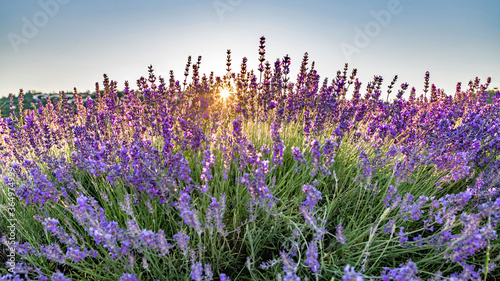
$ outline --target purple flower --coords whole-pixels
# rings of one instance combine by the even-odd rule
[[[360,162],[359,165],[363,170],[362,173],[365,179],[371,179],[373,172],[371,163],[365,151],[363,149],[360,154],[359,159],[361,160],[361,164]]]
[[[307,259],[305,260],[305,264],[310,267],[312,272],[316,274],[320,271],[320,265],[318,261],[318,256],[316,242],[314,241],[309,243],[308,250],[306,251],[306,255]]]
[[[172,250],[173,246],[169,244],[166,240],[165,236],[164,231],[160,229],[155,235],[155,242],[152,247],[154,249],[161,253],[161,255],[168,255],[170,250],[171,248]]]
[[[185,159],[180,151],[178,151],[177,154],[173,155],[169,161],[168,159],[165,165],[169,168],[169,174],[173,175],[175,174],[179,180],[188,183],[192,180],[190,176],[191,171],[189,167],[189,162]]]
[[[386,268],[388,267],[384,267],[384,271],[382,274],[382,280],[390,280],[386,277],[390,277],[394,279],[392,280],[416,280],[414,281],[423,280],[417,277],[418,270],[416,264],[414,263],[410,260],[409,260],[404,264],[400,264],[400,268],[392,269]]]
[[[180,232],[174,235],[173,237],[174,239],[177,243],[177,245],[181,250],[184,256],[187,257],[189,251],[189,247],[188,242],[190,238],[189,236],[180,231]]]
[[[301,280],[300,277],[298,277],[295,273],[287,272],[286,271],[285,278],[284,276],[283,281],[299,281]]]
[[[272,267],[276,264],[280,262],[282,260],[278,259],[272,259],[274,260],[270,260],[266,262],[262,262],[260,266],[259,267],[265,270],[267,270]]]
[[[72,258],[75,262],[79,262],[81,259],[85,259],[87,257],[88,251],[82,251],[81,252],[80,247],[76,246],[74,247],[69,247],[67,248],[66,257],[68,258]]]
[[[390,205],[393,210],[399,203],[399,202],[397,197],[393,197],[397,194],[397,189],[395,186],[391,185],[390,184],[387,194],[387,196],[383,201],[386,205],[388,208]]]
[[[462,261],[473,255],[480,250],[486,248],[489,244],[489,242],[497,238],[497,234],[490,222],[483,226],[480,225],[482,220],[480,215],[463,213],[460,217],[460,220],[463,226],[461,234],[454,236],[449,243],[448,249],[445,255],[445,258],[458,262]]]
[[[215,225],[218,232],[223,236],[227,236],[227,230],[224,230],[225,226],[223,222],[223,217],[225,212],[226,206],[225,202],[226,198],[225,194],[222,194],[220,200],[221,204],[217,203],[217,198],[211,198],[212,201],[207,210],[205,222],[205,228],[209,230],[210,234],[214,231],[212,230],[213,226],[212,221],[215,221]]]
[[[58,188],[56,184],[48,179],[46,174],[43,173],[40,167],[34,162],[29,160],[25,160],[23,166],[29,170],[30,177],[27,182],[19,184],[14,187],[15,194],[22,200],[24,200],[26,205],[29,205],[38,203],[42,205],[49,201],[57,202],[61,196],[65,194],[64,190]]]
[[[292,155],[293,155],[296,162],[299,162],[296,164],[296,168],[295,170],[297,174],[300,171],[299,166],[300,165],[306,165],[307,163],[307,161],[301,151],[299,147],[292,147]]]
[[[210,281],[212,280],[213,276],[212,268],[211,268],[210,264],[205,264],[204,267],[205,280]]]
[[[326,139],[323,148],[323,153],[325,156],[325,163],[324,165],[326,170],[332,167],[335,161],[334,158],[336,149],[338,149],[339,145],[337,142],[333,141],[330,139]]]
[[[272,160],[275,165],[282,165],[283,154],[284,152],[285,146],[283,141],[280,137],[279,133],[281,132],[281,121],[277,118],[278,119],[274,120],[271,126],[271,137],[273,141],[273,156]]]
[[[268,154],[270,153],[270,149],[267,145],[263,145],[261,148],[262,154]]]
[[[136,274],[125,273],[120,277],[119,281],[138,281],[137,276]]]
[[[43,223],[41,224],[45,226],[45,231],[50,232],[53,234],[51,235],[58,237],[60,241],[68,245],[72,245],[76,242],[64,231],[64,229],[58,226],[59,222],[57,219],[47,218],[46,217]]]
[[[304,205],[299,207],[299,209],[303,215],[304,218],[306,223],[315,231],[315,239],[320,240],[321,240],[323,236],[326,232],[326,229],[324,228],[319,227],[317,220],[319,220],[315,217],[314,217],[310,209],[306,208]]]
[[[242,130],[241,123],[242,125],[241,116],[238,116],[236,120],[232,122],[233,128],[233,136],[237,139],[241,138],[242,134]]]
[[[184,221],[188,226],[192,227],[196,230],[198,234],[202,234],[203,230],[199,221],[198,215],[196,210],[191,210],[190,201],[191,197],[189,196],[188,191],[185,190],[180,193],[180,196],[178,204],[178,209],[180,210],[180,214]]]
[[[409,234],[405,232],[404,231],[405,227],[400,227],[400,230],[398,234],[398,237],[400,237],[399,242],[400,242],[402,247],[405,248],[409,246],[405,245],[405,244],[409,239],[407,235]]]
[[[302,204],[309,207],[310,211],[311,210],[317,205],[318,201],[322,200],[321,193],[321,192],[317,190],[314,186],[305,184],[302,188],[303,192],[306,193],[306,199]]]
[[[295,274],[296,268],[297,265],[292,261],[288,254],[283,251],[280,252],[281,259],[283,262],[283,271],[284,269],[286,275],[285,276],[283,280],[298,281],[301,279]]]
[[[343,275],[342,280],[345,281],[364,281],[364,280],[359,272],[355,272],[354,267],[349,266],[351,265],[346,265],[346,266],[344,269],[345,274]]]
[[[202,193],[206,193],[208,190],[208,182],[211,180],[212,176],[210,172],[210,168],[212,167],[215,162],[215,157],[211,150],[210,149],[206,149],[203,154],[204,158],[202,162],[202,171],[201,178],[204,183],[202,187]]]
[[[69,278],[65,278],[64,274],[60,272],[56,272],[58,273],[54,273],[51,277],[51,281],[71,281],[71,279]]]
[[[64,252],[63,252],[58,244],[52,243],[54,244],[48,245],[44,245],[40,246],[40,249],[42,253],[48,260],[62,264],[66,263],[66,258]]]
[[[112,258],[115,258],[119,256],[117,241],[121,239],[124,229],[118,227],[118,223],[114,221],[109,221],[106,217],[102,208],[98,207],[96,199],[86,197],[82,195],[77,198],[77,204],[70,207],[73,213],[73,217],[77,220],[78,223],[84,227],[86,232],[92,237],[97,244],[101,245],[108,250]]]
[[[315,138],[311,143],[311,148],[312,168],[310,173],[311,177],[314,177],[317,173],[320,168],[321,162],[321,157],[320,142]]]
[[[195,262],[191,267],[191,275],[190,273],[191,280],[200,281],[202,280],[203,276],[203,267],[201,262]]]
[[[265,160],[258,160],[256,164],[256,168],[253,174],[253,179],[252,174],[246,173],[240,178],[240,182],[246,186],[249,193],[254,199],[272,199],[274,198],[271,193],[266,183],[266,174],[269,173],[269,161]]]
[[[144,229],[141,231],[140,238],[141,242],[144,244],[150,246],[148,247],[152,247],[156,241],[155,240],[155,234],[153,231]]]
[[[389,220],[385,226],[383,232],[386,234],[393,234],[395,228],[396,220],[394,217],[393,219]]]
[[[460,274],[459,273],[458,280],[482,280],[481,275],[478,273],[482,270],[479,270],[479,272],[474,271],[475,267],[474,265],[469,265],[464,262],[461,263],[463,270]]]
[[[342,223],[341,223],[337,225],[336,230],[336,238],[339,243],[343,245],[347,242],[347,240],[344,236],[343,234],[343,230]]]
[[[23,281],[25,280],[21,278],[20,275],[16,274],[15,275],[9,274],[5,274],[7,275],[0,275],[0,280],[3,281]]]

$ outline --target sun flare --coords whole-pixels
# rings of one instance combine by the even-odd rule
[[[220,97],[223,99],[225,99],[229,97],[230,95],[230,91],[227,89],[222,89],[220,93]]]

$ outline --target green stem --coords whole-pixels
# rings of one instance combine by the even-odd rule
[[[486,281],[487,279],[488,272],[489,268],[488,269],[489,264],[490,254],[490,243],[488,240],[488,244],[486,254],[485,269],[484,276],[484,280]],[[488,217],[488,224],[491,224],[491,219],[492,218]]]
[[[373,229],[370,233],[368,242],[367,242],[365,247],[362,253],[362,254],[369,251],[368,250],[373,239],[377,230],[379,225],[384,218],[388,215],[391,210],[390,206],[389,208],[386,208],[386,209],[382,214],[377,223]],[[359,264],[362,255],[360,255],[357,262],[356,261],[356,265]]]

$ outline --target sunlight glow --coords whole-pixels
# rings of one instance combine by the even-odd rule
[[[222,89],[220,93],[221,98],[224,99],[228,98],[230,94],[230,91],[227,89]]]

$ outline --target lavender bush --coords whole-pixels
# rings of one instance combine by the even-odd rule
[[[227,75],[200,74],[201,56],[194,64],[189,57],[183,79],[157,77],[149,66],[149,77],[140,77],[134,90],[126,81],[123,97],[117,97],[117,83],[104,75],[103,85],[96,83],[96,98],[84,98],[75,90],[72,105],[64,92],[32,105],[35,110],[19,108],[0,120],[2,186],[0,192],[1,280],[495,280],[499,275],[496,265],[500,258],[498,234],[500,219],[499,175],[500,163],[500,92],[488,91],[490,78],[483,85],[477,77],[465,90],[458,83],[455,95],[447,95],[430,82],[430,74],[426,72],[423,94],[411,87],[408,99],[402,99],[409,87],[406,82],[397,87],[397,75],[384,91],[382,76],[376,76],[363,87],[355,69],[349,72],[347,63],[330,82],[320,77],[305,52],[296,80],[292,79],[289,69],[291,58],[287,55],[273,62],[266,61],[265,40],[260,38],[258,73],[247,69],[247,59],[243,58],[240,68],[234,72],[230,50],[227,54]],[[11,239],[11,220],[15,217],[15,241]],[[14,264],[7,254],[10,250],[16,253]],[[220,95],[224,90],[232,93],[226,97]],[[17,97],[22,106],[23,91]]]

